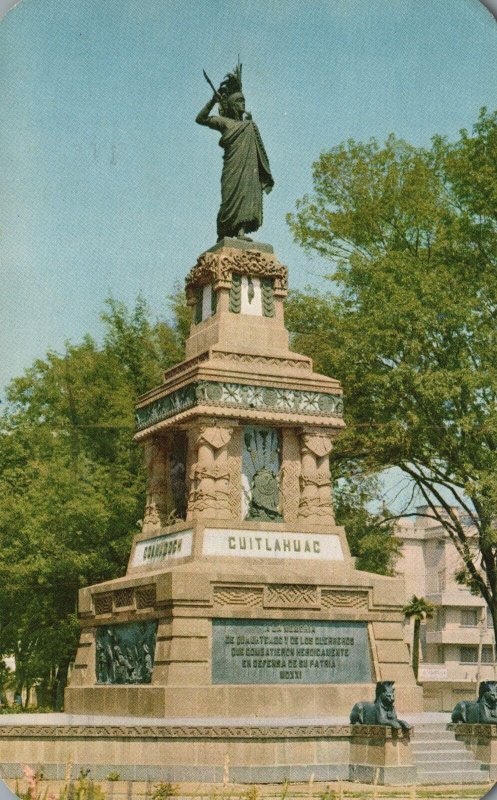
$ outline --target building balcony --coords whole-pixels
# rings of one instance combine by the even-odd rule
[[[480,629],[477,627],[468,627],[455,625],[445,627],[441,630],[426,630],[426,644],[444,644],[467,645],[479,645],[480,641]],[[481,640],[482,644],[489,645],[493,644],[493,632],[485,627],[483,633]]]
[[[486,606],[485,602],[480,597],[473,595],[465,588],[450,588],[440,592],[427,593],[426,598],[429,602],[436,606],[441,606],[473,608],[481,608]]]

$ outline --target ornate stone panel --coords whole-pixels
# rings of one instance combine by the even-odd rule
[[[205,406],[247,409],[273,410],[291,415],[295,414],[341,418],[343,414],[343,401],[341,395],[336,394],[269,387],[264,387],[246,384],[209,381],[200,381],[177,390],[164,397],[154,400],[136,410],[137,429],[141,431],[190,408],[200,405]]]
[[[264,597],[264,606],[275,608],[320,608],[319,589],[314,586],[291,584],[271,584],[265,588]]]
[[[273,279],[274,291],[275,296],[285,297],[287,290],[287,279],[288,271],[286,267],[279,263],[273,254],[248,249],[241,251],[231,250],[227,252],[207,252],[202,254],[195,265],[186,278],[186,291],[189,304],[195,304],[195,288],[211,282],[215,290],[222,288],[230,288],[233,273],[255,277]]]
[[[136,605],[137,609],[153,608],[155,606],[156,598],[156,587],[157,586],[153,585],[146,586],[140,587],[136,589]]]
[[[263,588],[238,587],[232,586],[214,586],[213,593],[213,602],[217,605],[246,607],[249,608],[262,607],[263,603]]]
[[[229,472],[227,448],[234,428],[218,425],[198,427],[189,440],[197,457],[190,470],[190,483],[187,518],[191,519],[195,517],[214,517],[220,519],[229,519],[231,516],[229,504],[231,476]]]
[[[183,739],[187,738],[198,739],[263,739],[283,738],[308,739],[350,738],[353,727],[357,728],[366,726],[302,724],[301,725],[273,726],[248,725],[244,726],[222,725],[211,726],[193,725],[47,725],[40,726],[18,725],[0,726],[0,738],[5,739],[26,737],[43,740],[61,738],[115,738],[119,740],[148,739]],[[368,726],[377,730],[379,726]]]
[[[217,350],[213,353],[213,357],[219,358],[225,361],[230,361],[236,363],[242,363],[244,364],[283,367],[289,367],[306,371],[311,371],[311,363],[310,359],[301,359],[283,358],[271,356],[257,355],[236,353],[232,353],[225,351],[220,351]]]
[[[113,598],[112,593],[108,593],[104,594],[98,594],[94,595],[94,606],[95,614],[99,615],[111,613],[113,609]]]
[[[362,609],[366,610],[369,608],[368,595],[368,591],[340,590],[329,590],[323,589],[321,593],[322,608],[341,608]]]
[[[131,588],[122,588],[124,589],[119,589],[114,592],[114,605],[116,609],[123,608],[134,607],[134,590]]]
[[[228,446],[228,471],[230,475],[230,480],[228,501],[231,520],[239,521],[241,518],[242,492],[241,480],[242,458],[241,454],[242,448],[242,428],[234,427],[232,436]]]
[[[334,521],[332,505],[331,488],[331,478],[329,462],[329,457],[332,447],[330,435],[313,430],[304,430],[301,435],[301,470],[300,479],[301,489],[299,509],[299,518],[308,521],[319,521],[324,518]]]
[[[283,441],[282,452],[283,465],[282,469],[281,486],[283,514],[285,522],[290,523],[296,522],[298,518],[300,494],[299,482],[301,469],[300,464],[300,448],[298,438],[293,430],[287,429],[282,432]]]

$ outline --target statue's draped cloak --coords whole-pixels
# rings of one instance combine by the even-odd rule
[[[251,121],[232,121],[221,137],[219,144],[224,149],[223,166],[221,181],[221,205],[217,219],[217,232],[219,238],[236,235],[241,225],[246,232],[256,231],[262,224],[263,215],[262,200],[262,190],[273,187],[274,183],[270,170],[268,158],[256,124]]]

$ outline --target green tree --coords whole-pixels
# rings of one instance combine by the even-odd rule
[[[393,576],[395,563],[400,552],[401,543],[394,533],[394,520],[385,523],[385,514],[391,515],[385,509],[381,514],[373,513],[370,509],[372,501],[379,494],[378,481],[373,479],[355,479],[350,476],[336,481],[334,488],[334,510],[337,524],[344,526],[351,553],[355,558],[357,569]]]
[[[36,684],[40,704],[60,708],[70,664],[78,642],[77,597],[79,587],[118,576],[125,570],[131,539],[144,508],[145,479],[140,450],[132,444],[136,395],[161,382],[163,371],[182,357],[184,321],[182,297],[173,298],[177,314],[174,323],[152,322],[145,303],[139,298],[133,311],[111,299],[104,314],[105,334],[102,347],[87,335],[79,345],[67,345],[64,354],[48,353],[8,387],[8,408],[2,418],[0,441],[0,653],[14,655],[16,664],[16,688],[28,692]]]
[[[414,594],[411,600],[402,610],[405,618],[409,620],[414,619],[412,649],[411,657],[413,670],[416,680],[418,679],[419,663],[420,627],[423,620],[433,618],[434,612],[434,608],[432,604],[428,602],[423,598],[419,598]]]
[[[311,252],[316,251],[332,261],[333,290],[326,298],[315,293],[297,293],[290,302],[287,318],[297,348],[312,356],[318,369],[340,379],[345,389],[347,431],[336,441],[335,465],[351,474],[372,474],[397,465],[411,480],[428,507],[427,514],[441,523],[450,535],[461,558],[460,577],[486,600],[497,630],[497,246],[497,114],[483,110],[471,134],[464,130],[454,144],[437,136],[427,148],[415,147],[390,135],[385,143],[350,141],[323,153],[314,165],[314,192],[300,200],[289,221],[296,240]]]

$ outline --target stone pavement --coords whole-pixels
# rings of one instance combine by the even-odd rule
[[[305,716],[295,717],[275,717],[253,716],[235,717],[231,718],[210,716],[206,718],[198,717],[146,717],[74,714],[62,713],[22,713],[0,715],[0,726],[13,725],[108,725],[130,726],[143,725],[180,725],[239,726],[252,725],[265,726],[336,725],[349,725],[349,718],[344,716],[309,717]],[[449,724],[451,720],[450,713],[427,712],[412,714],[404,714],[400,708],[399,715],[413,726],[421,724]]]

